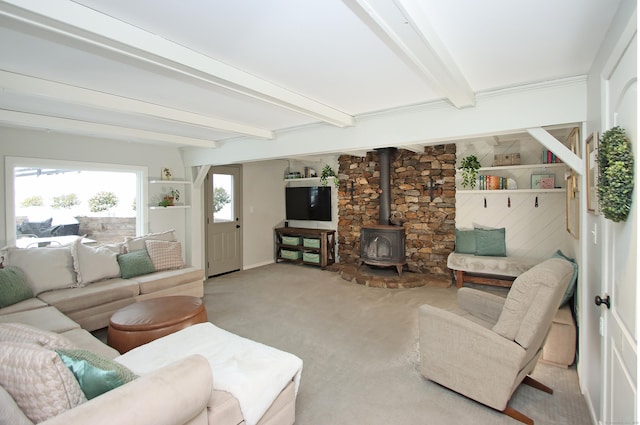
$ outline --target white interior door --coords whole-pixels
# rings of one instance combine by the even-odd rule
[[[242,259],[242,242],[241,197],[241,170],[240,166],[211,167],[205,182],[207,189],[205,193],[206,215],[207,219],[206,230],[207,262],[206,266],[207,276],[212,276],[241,269]]]
[[[605,238],[607,245],[605,251],[605,268],[603,276],[603,292],[610,296],[610,309],[602,306],[602,318],[604,326],[603,345],[603,379],[604,387],[602,404],[603,408],[602,424],[629,424],[638,423],[637,400],[637,281],[637,210],[638,188],[637,101],[637,38],[635,34],[620,60],[613,68],[605,86],[608,93],[607,116],[609,127],[618,126],[623,128],[632,143],[635,157],[635,192],[630,214],[625,222],[617,223],[607,220],[605,226]]]

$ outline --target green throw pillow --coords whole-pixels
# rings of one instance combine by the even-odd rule
[[[505,228],[497,229],[486,229],[474,228],[475,240],[476,246],[475,255],[484,256],[493,256],[506,257]]]
[[[561,306],[564,306],[571,298],[574,294],[577,280],[578,272],[578,266],[574,259],[570,258],[563,254],[560,249],[553,254],[552,258],[561,258],[568,261],[572,264],[574,272],[571,280],[567,289],[564,294],[561,302]]]
[[[87,350],[79,349],[58,349],[57,353],[67,368],[73,373],[86,397],[89,400],[131,381],[138,377],[126,367],[114,361],[102,357]]]
[[[151,273],[155,271],[153,264],[146,250],[146,249],[124,254],[117,255],[117,260],[120,267],[122,278],[128,278]]]
[[[474,230],[461,230],[455,229],[455,252],[458,253],[471,254],[475,254],[476,249],[476,245],[475,234]]]
[[[3,308],[33,297],[33,293],[29,286],[26,283],[24,274],[18,267],[6,267],[0,270],[0,308]]]

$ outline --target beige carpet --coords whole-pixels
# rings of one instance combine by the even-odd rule
[[[366,287],[345,281],[335,273],[312,267],[280,263],[208,279],[205,284],[205,300],[210,322],[229,331],[295,354],[305,362],[297,402],[296,425],[361,424],[514,424],[518,422],[422,378],[418,370],[419,356],[417,336],[417,306],[427,303],[445,308],[454,305],[456,288],[379,289]],[[556,390],[552,396],[523,385],[514,394],[512,406],[534,419],[536,424],[569,424],[582,425],[591,423],[586,404],[579,390],[575,369],[565,369],[539,364],[533,376]]]

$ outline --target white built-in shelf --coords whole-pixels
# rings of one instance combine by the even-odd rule
[[[165,206],[153,205],[148,207],[150,208],[148,209],[155,210],[175,209],[184,209],[191,208],[191,206],[189,205],[183,205]]]
[[[554,189],[518,189],[508,190],[510,189],[502,190],[457,190],[457,193],[472,194],[491,194],[489,195],[498,194],[504,194],[527,193],[562,193],[566,192],[566,188],[558,188]]]
[[[318,182],[320,181],[320,177],[313,177],[309,178],[298,178],[284,179],[283,181],[286,183],[294,181],[311,182]]]
[[[512,165],[501,166],[483,167],[479,169],[480,172],[485,171],[516,170],[532,169],[536,169],[559,168],[566,167],[566,164],[562,163],[541,163],[537,164]]]
[[[185,180],[151,180],[150,179],[149,184],[164,184],[168,185],[177,184],[189,184],[192,182]]]

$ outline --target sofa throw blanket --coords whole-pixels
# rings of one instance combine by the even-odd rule
[[[193,354],[200,354],[208,359],[212,369],[214,389],[228,391],[238,400],[246,425],[255,425],[268,409],[278,395],[293,378],[295,382],[295,388],[297,394],[302,370],[302,360],[294,355],[234,334],[219,328],[210,323],[200,323],[161,338],[132,350],[114,359],[139,375],[147,374],[173,362]]]

